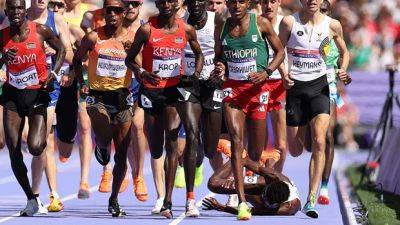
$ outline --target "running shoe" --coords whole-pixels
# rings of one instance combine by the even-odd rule
[[[38,204],[39,209],[38,210],[38,214],[46,215],[48,212],[47,208],[44,206],[39,197],[36,197],[36,200]]]
[[[156,203],[151,212],[153,215],[158,214],[160,214],[160,211],[162,207],[164,198],[161,198],[157,199]]]
[[[120,187],[119,192],[120,193],[126,192],[125,191],[127,188],[129,184],[129,179],[125,177]]]
[[[88,183],[84,182],[82,183],[80,183],[80,188],[78,192],[78,199],[88,199],[90,196],[90,192]]]
[[[236,194],[231,194],[233,195],[229,195],[227,204],[226,205],[233,208],[237,208],[239,204],[238,195]]]
[[[199,212],[198,207],[197,209],[196,203],[194,199],[187,199],[186,206],[186,211],[185,216],[188,217],[198,217],[200,213]]]
[[[57,199],[54,195],[50,195],[50,203],[47,209],[48,209],[49,212],[59,212],[63,210],[64,208],[63,204],[62,203],[58,197]]]
[[[186,184],[185,181],[185,177],[184,168],[182,166],[178,166],[176,171],[175,182],[175,187],[178,188],[184,188]]]
[[[319,195],[318,200],[317,199],[318,204],[325,205],[329,205],[330,202],[328,193],[328,189],[326,188],[321,188],[320,191]]]
[[[196,167],[195,174],[195,187],[199,187],[201,184],[203,180],[203,163],[198,167]]]
[[[67,162],[69,158],[65,157],[60,154],[59,155],[59,161],[62,163],[66,163]]]
[[[111,191],[111,184],[112,176],[111,172],[108,171],[104,171],[102,175],[101,180],[98,191],[102,193],[107,193]]]
[[[246,202],[241,202],[238,207],[238,212],[237,219],[240,220],[247,220],[251,219],[251,210],[247,204]]]
[[[135,195],[138,200],[143,202],[148,200],[148,196],[147,187],[145,181],[146,180],[142,177],[141,176],[134,178],[134,191]]]
[[[315,208],[310,202],[311,201],[308,201],[303,208],[302,211],[304,214],[312,218],[318,218],[319,215],[317,210]]]
[[[108,210],[112,215],[112,217],[123,217],[127,215],[125,211],[121,208],[120,207],[117,200],[109,200]]]
[[[95,150],[95,156],[97,160],[102,166],[106,166],[110,161],[110,155],[107,148],[101,149],[96,145]]]
[[[166,217],[167,219],[171,219],[173,218],[172,207],[172,203],[167,203],[163,205],[160,211],[160,215]]]
[[[39,208],[39,206],[37,200],[35,198],[27,201],[27,204],[25,208],[21,211],[20,212],[20,216],[32,216],[38,212]]]

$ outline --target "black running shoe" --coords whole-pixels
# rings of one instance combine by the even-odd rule
[[[113,218],[114,217],[123,217],[127,215],[125,211],[121,208],[120,207],[118,203],[119,202],[115,200],[111,200],[110,202],[109,200],[108,210],[110,214],[111,212]]]
[[[167,219],[171,219],[173,218],[172,209],[172,203],[170,202],[168,203],[164,203],[160,211],[160,215],[166,217]]]
[[[95,151],[95,156],[97,160],[102,166],[106,166],[110,161],[110,155],[107,149],[108,148],[102,149],[100,149],[96,144]]]

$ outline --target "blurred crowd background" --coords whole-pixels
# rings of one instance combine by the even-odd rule
[[[356,71],[358,76],[364,76],[364,74],[379,74],[382,78],[387,64],[395,64],[400,70],[400,0],[330,0],[333,9],[332,13],[334,18],[340,21],[343,27],[344,36],[351,58],[349,71],[352,73]],[[378,113],[384,100],[387,87],[385,81],[384,86],[381,91],[378,100],[365,99],[364,93],[366,93],[370,90],[363,90],[363,85],[352,84],[348,89],[352,89],[353,85],[358,91],[353,91],[353,96],[349,96],[345,88],[339,85],[339,89],[347,105],[338,111],[338,122],[337,143],[350,150],[357,150],[362,141],[365,148],[368,141],[365,137],[371,134],[373,126],[369,123],[359,123],[360,114],[358,108],[362,108],[362,103],[369,112],[375,110],[373,122],[377,123],[379,118]],[[290,14],[298,10],[300,6],[299,0],[281,0],[281,14],[286,15]],[[141,17],[145,19],[150,15],[156,13],[154,5],[154,0],[144,0],[144,5],[141,11]],[[82,2],[90,4],[96,7],[102,7],[102,0],[82,0]],[[5,16],[4,11],[5,0],[0,0],[0,25]],[[352,97],[356,98],[361,95],[366,103],[351,100]],[[366,125],[370,125],[368,129],[359,129]],[[261,0],[249,0],[255,3]],[[359,137],[355,138],[354,131]]]

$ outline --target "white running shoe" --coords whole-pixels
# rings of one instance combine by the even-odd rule
[[[160,210],[161,210],[163,204],[164,198],[160,198],[158,199],[157,199],[156,203],[151,212],[153,215],[156,214],[160,214]]]
[[[233,195],[229,195],[228,201],[226,205],[230,207],[237,208],[239,204],[238,195],[236,194],[231,194]]]
[[[37,197],[36,200],[38,204],[38,214],[41,214],[46,215],[48,212],[48,210],[46,206],[45,208],[39,197]]]
[[[186,217],[198,217],[200,214],[198,209],[196,205],[196,203],[194,199],[188,199],[186,203],[186,214],[185,212]]]
[[[27,204],[25,208],[21,211],[20,212],[20,216],[32,216],[38,212],[39,208],[38,203],[36,199],[31,199],[27,201]]]

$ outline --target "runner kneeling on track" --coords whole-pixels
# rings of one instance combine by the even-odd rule
[[[249,170],[256,174],[253,176],[244,176],[244,189],[246,201],[252,204],[251,213],[254,215],[295,215],[301,208],[300,198],[296,186],[286,176],[269,168],[265,167],[247,157],[242,159],[242,164]],[[222,194],[233,194],[237,193],[234,180],[231,178],[232,168],[231,163],[228,161],[224,166],[216,171],[209,180],[208,185],[209,190],[215,193]],[[215,210],[229,213],[237,215],[239,209],[220,204],[217,200],[211,197],[207,197],[203,202],[203,209],[208,210]]]

